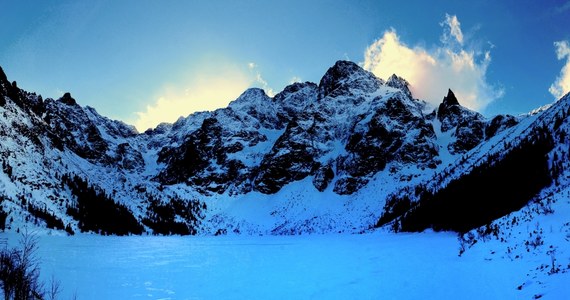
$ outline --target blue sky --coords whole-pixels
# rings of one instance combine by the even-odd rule
[[[556,95],[568,91],[570,74],[570,1],[351,1],[120,1],[3,1],[0,13],[0,64],[11,80],[16,80],[21,88],[55,98],[68,91],[82,104],[94,107],[103,115],[136,125],[141,131],[162,121],[171,122],[196,110],[209,110],[226,105],[248,87],[262,87],[269,93],[277,93],[293,81],[319,81],[324,72],[339,59],[348,59],[358,63],[384,78],[395,72],[412,82],[414,95],[436,104],[446,93],[448,86],[455,90],[460,102],[489,116],[500,113],[520,114],[552,102]]]

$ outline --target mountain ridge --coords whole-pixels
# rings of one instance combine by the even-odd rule
[[[437,109],[426,113],[426,102],[413,98],[408,81],[395,75],[384,81],[352,62],[340,61],[326,71],[319,83],[293,83],[271,98],[263,90],[254,88],[245,91],[225,108],[192,114],[171,124],[163,124],[139,134],[132,126],[100,116],[93,108],[79,106],[68,92],[55,101],[21,90],[0,71],[2,128],[7,143],[2,146],[4,173],[0,178],[4,191],[2,206],[7,215],[6,228],[13,230],[30,223],[46,226],[45,218],[35,216],[29,206],[40,207],[74,231],[84,231],[82,217],[68,213],[90,192],[94,202],[107,197],[132,214],[146,232],[156,233],[167,224],[198,234],[211,234],[230,231],[243,233],[282,234],[317,232],[360,232],[374,226],[384,210],[388,196],[437,175],[462,157],[469,154],[530,119],[503,115],[488,119],[462,106],[450,89]],[[62,177],[78,180],[62,182]],[[264,204],[252,205],[256,198]],[[82,191],[70,187],[83,186]]]

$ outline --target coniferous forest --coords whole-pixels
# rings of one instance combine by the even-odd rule
[[[410,199],[409,195],[393,196],[388,198],[385,210],[377,225],[381,226],[394,220],[393,228],[397,231],[422,231],[428,228],[436,230],[448,230],[463,232],[485,225],[496,219],[521,208],[544,187],[550,184],[552,180],[548,164],[548,152],[553,148],[553,141],[547,130],[539,130],[534,137],[525,139],[517,146],[513,148],[500,159],[496,160],[494,156],[487,157],[487,161],[480,163],[467,174],[451,181],[444,187],[435,191],[429,191],[420,187],[415,191],[419,198],[414,204]]]
[[[73,195],[77,198],[77,202],[76,206],[69,206],[66,213],[78,221],[79,227],[82,232],[91,231],[106,235],[112,234],[117,235],[140,234],[143,232],[143,227],[132,214],[124,205],[117,203],[102,191],[92,187],[84,180],[77,176],[63,175],[62,180],[70,189]]]

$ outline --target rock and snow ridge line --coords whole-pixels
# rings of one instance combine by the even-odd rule
[[[437,110],[426,114],[426,102],[413,98],[407,82],[394,74],[385,82],[351,62],[339,61],[327,71],[319,83],[294,83],[272,98],[259,89],[249,89],[226,108],[193,114],[172,124],[164,124],[143,133],[137,133],[133,127],[101,116],[92,108],[82,108],[68,93],[58,100],[46,99],[20,89],[1,72],[2,128],[7,142],[2,145],[4,172],[0,184],[6,187],[3,203],[8,228],[16,229],[30,222],[49,227],[50,214],[74,231],[83,230],[85,225],[80,214],[74,213],[87,190],[98,195],[95,199],[109,198],[126,208],[140,224],[143,231],[158,233],[221,233],[226,232],[288,234],[308,232],[360,232],[373,226],[379,217],[387,195],[403,187],[416,184],[445,168],[450,163],[521,121],[513,116],[498,116],[490,120],[461,106],[451,91]],[[80,182],[62,182],[63,177],[84,181],[93,191],[85,187],[83,192],[74,187]],[[46,214],[30,213],[30,205],[45,210]]]

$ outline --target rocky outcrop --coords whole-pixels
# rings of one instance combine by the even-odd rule
[[[254,181],[254,189],[263,193],[270,194],[277,192],[286,184],[295,181],[303,179],[317,170],[320,165],[317,161],[318,150],[312,144],[312,136],[313,130],[305,124],[292,120],[288,125],[285,131],[276,142],[269,153],[265,156],[258,169],[257,175]]]
[[[323,99],[327,97],[333,98],[339,96],[348,97],[357,96],[361,93],[371,93],[377,90],[383,83],[371,73],[363,69],[353,62],[345,61],[338,61],[330,68],[327,71],[320,81],[318,98]]]
[[[495,135],[500,132],[516,125],[519,123],[518,119],[513,116],[509,115],[497,115],[490,121],[486,124],[485,129],[485,139],[487,140]]]
[[[79,106],[68,92],[64,96],[57,100],[47,99],[45,102],[45,112],[43,116],[44,120],[55,134],[58,135],[65,145],[74,152],[81,157],[89,160],[109,163],[110,161],[106,153],[109,147],[108,143],[102,136],[97,127],[89,118],[81,106]]]
[[[161,184],[187,183],[202,192],[230,192],[246,193],[252,189],[267,194],[276,193],[287,184],[312,176],[315,188],[321,192],[330,187],[338,194],[352,194],[362,187],[377,173],[383,171],[388,164],[412,165],[418,168],[434,168],[441,163],[433,121],[436,116],[443,132],[453,130],[454,139],[446,146],[452,154],[460,154],[473,148],[485,138],[486,120],[479,114],[462,107],[450,89],[436,113],[424,115],[425,103],[413,98],[409,83],[403,78],[393,75],[385,82],[351,62],[339,61],[325,73],[318,86],[313,83],[294,83],[272,98],[259,89],[249,89],[224,109],[217,110],[204,119],[200,127],[188,132],[183,141],[172,142],[161,150],[158,159],[165,167],[156,178]],[[177,122],[170,131],[191,127],[190,117]]]
[[[410,85],[408,81],[407,81],[403,78],[398,76],[395,74],[391,75],[386,82],[387,87],[388,86],[402,91],[408,98],[412,99],[413,97],[410,89]]]
[[[56,100],[23,91],[0,70],[0,132],[3,138],[0,154],[4,175],[0,179],[8,200],[0,201],[22,223],[29,217],[24,199],[31,199],[35,206],[58,212],[61,220],[70,220],[73,231],[81,228],[78,206],[80,196],[89,204],[93,191],[109,205],[114,202],[125,206],[121,211],[133,211],[133,217],[142,222],[147,232],[160,232],[161,227],[180,223],[184,232],[217,232],[217,217],[231,223],[233,219],[224,217],[226,206],[236,207],[240,196],[264,199],[260,194],[286,194],[283,207],[264,206],[271,218],[283,218],[283,224],[275,224],[275,232],[284,232],[323,217],[316,211],[300,211],[306,199],[294,193],[311,193],[332,199],[335,204],[334,214],[342,214],[345,208],[363,216],[375,210],[375,198],[360,206],[353,206],[373,189],[387,190],[419,181],[424,175],[447,171],[444,167],[470,150],[500,134],[518,123],[520,119],[506,115],[488,119],[462,106],[451,89],[436,110],[426,114],[427,103],[413,97],[411,84],[394,74],[385,82],[352,62],[340,61],[328,69],[318,84],[308,82],[291,84],[272,98],[259,88],[250,88],[224,108],[179,118],[174,124],[163,124],[139,134],[133,127],[100,115],[92,107],[81,107],[69,92]],[[178,210],[207,211],[202,199],[214,205],[208,227],[199,228],[203,215],[176,214]],[[288,209],[299,209],[297,223],[288,223]],[[340,222],[327,230],[345,226]],[[176,198],[176,209],[168,205]],[[331,193],[354,196],[341,198]],[[340,215],[327,215],[332,219]]]
[[[508,115],[504,116],[501,115],[497,116],[490,121],[486,120],[482,115],[478,113],[461,106],[454,93],[448,89],[448,94],[443,99],[437,110],[437,118],[441,123],[441,132],[454,131],[455,140],[447,146],[451,154],[459,154],[464,153],[472,149],[478,145],[484,140],[489,139],[497,133],[501,131],[517,124],[519,122],[513,117]]]
[[[16,91],[19,98],[27,98],[25,104],[47,124],[45,131],[55,146],[62,150],[66,148],[92,163],[128,170],[144,170],[146,162],[142,152],[155,151],[158,165],[155,173],[148,175],[162,185],[187,184],[201,193],[246,193],[253,190],[269,194],[278,192],[285,185],[311,176],[314,187],[320,191],[330,188],[341,195],[354,193],[368,182],[376,173],[384,171],[388,164],[411,165],[420,168],[435,168],[440,162],[433,121],[434,116],[440,121],[442,133],[452,130],[454,138],[447,147],[453,155],[470,150],[483,140],[516,123],[516,119],[510,116],[498,117],[489,122],[479,114],[462,107],[450,89],[436,113],[424,115],[425,103],[413,98],[410,83],[394,74],[385,82],[352,62],[338,60],[324,75],[318,85],[310,82],[292,84],[272,98],[259,88],[248,89],[227,107],[213,112],[196,113],[171,124],[163,124],[140,135],[132,126],[100,116],[93,108],[79,106],[69,92],[56,101],[26,94],[9,83],[2,72],[0,76],[0,90],[4,96]]]
[[[369,122],[357,125],[354,132],[349,138],[346,149],[349,154],[339,160],[338,173],[345,175],[335,184],[335,192],[342,194],[351,194],[363,185],[367,183],[369,178],[376,173],[384,169],[387,163],[395,162],[405,164],[409,163],[419,166],[434,168],[440,161],[436,159],[438,152],[435,142],[435,133],[431,124],[427,122],[422,112],[421,105],[406,97],[404,93],[386,100],[376,109]]]
[[[441,123],[441,131],[446,132],[453,128],[457,127],[461,122],[474,120],[477,119],[483,119],[481,115],[475,112],[471,111],[460,105],[454,93],[449,88],[447,95],[443,98],[443,102],[439,106],[437,110],[437,118]]]

